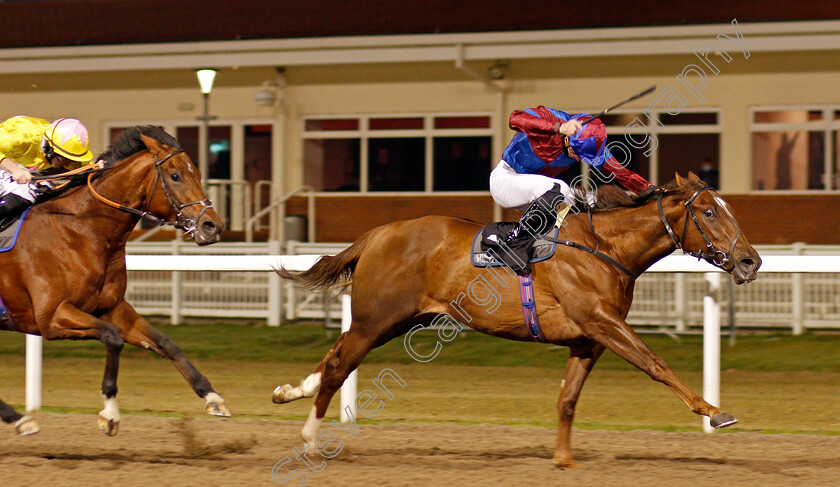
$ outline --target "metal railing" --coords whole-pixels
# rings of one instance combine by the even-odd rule
[[[315,194],[314,189],[310,186],[305,185],[295,189],[279,198],[252,216],[246,221],[245,228],[245,236],[246,242],[253,242],[253,236],[254,228],[259,220],[279,206],[284,204],[292,197],[302,193],[307,193],[307,239],[314,242],[315,232]],[[284,241],[284,223],[276,231],[277,234],[276,239],[280,241]],[[269,230],[269,234],[274,234],[271,229],[275,219],[271,219]]]
[[[239,230],[243,228],[244,222],[250,221],[252,210],[252,188],[249,182],[244,180],[210,179],[206,183],[206,191],[209,198],[213,203],[216,210],[222,219],[226,221],[227,227],[233,230]]]

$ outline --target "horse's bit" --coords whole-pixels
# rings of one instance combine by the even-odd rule
[[[162,189],[176,215],[175,221],[164,220],[150,213],[149,209],[152,197],[148,197],[147,209],[143,211],[121,205],[99,195],[93,188],[91,184],[92,178],[95,173],[91,173],[88,177],[88,186],[93,195],[101,201],[122,211],[134,214],[151,221],[160,226],[169,225],[183,230],[193,237],[197,227],[197,223],[208,209],[214,207],[209,199],[199,200],[187,203],[179,203],[172,195],[166,183],[166,179],[163,175],[161,166],[171,158],[185,150],[179,149],[169,154],[159,161],[155,155],[155,178],[150,192],[153,196],[158,180],[161,180]],[[185,208],[197,204],[201,204],[202,208],[197,217],[193,219],[186,217],[181,210]]]
[[[735,246],[738,240],[743,234],[743,233],[735,220],[724,206],[723,210],[730,218],[735,226],[738,230],[738,234],[727,251],[717,250],[700,224],[692,206],[693,201],[704,191],[713,191],[713,187],[705,186],[694,192],[692,196],[684,202],[686,209],[686,215],[684,227],[681,238],[678,240],[676,234],[667,220],[665,216],[662,204],[662,193],[657,193],[657,202],[659,214],[662,222],[675,245],[686,254],[702,259],[719,268],[726,270],[724,267],[729,262]],[[684,248],[682,243],[685,241],[688,225],[689,214],[705,243],[707,252],[697,251],[689,251]]]

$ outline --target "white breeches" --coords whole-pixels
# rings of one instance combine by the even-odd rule
[[[12,174],[3,170],[0,170],[0,197],[10,194],[14,194],[33,203],[38,195],[35,184],[20,184],[14,181]]]
[[[512,208],[522,212],[526,209],[543,194],[553,188],[555,184],[560,185],[562,191],[566,198],[566,203],[571,204],[573,200],[569,186],[561,180],[537,174],[519,174],[502,159],[490,175],[490,191],[493,198],[499,205],[505,208]]]

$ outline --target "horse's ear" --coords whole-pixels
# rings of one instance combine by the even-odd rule
[[[682,186],[686,184],[687,184],[688,181],[681,177],[681,175],[677,172],[675,172],[675,178],[677,185],[678,186]]]
[[[160,142],[155,139],[142,134],[141,133],[141,138],[149,151],[156,155],[161,156],[165,156],[168,152]]]
[[[702,182],[702,181],[693,171],[689,171],[688,176],[689,181],[696,182]]]

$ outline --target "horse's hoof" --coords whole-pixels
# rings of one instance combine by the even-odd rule
[[[98,424],[100,429],[105,435],[110,436],[117,436],[119,429],[119,420],[109,419],[100,414],[98,417]]]
[[[710,425],[714,428],[719,429],[727,427],[735,424],[739,421],[730,414],[725,412],[721,412],[710,419]]]
[[[556,467],[560,469],[569,469],[577,467],[577,462],[572,459],[570,455],[558,455],[556,454],[553,459],[553,462]]]
[[[206,402],[205,407],[205,411],[207,414],[219,417],[230,417],[231,413],[227,407],[223,398],[214,392],[210,392],[205,396]]]
[[[286,384],[281,386],[276,387],[273,393],[272,401],[276,404],[282,404],[290,402],[298,398],[296,397],[292,397],[292,391],[296,388],[290,384]]]
[[[30,415],[25,415],[15,422],[14,425],[17,435],[21,436],[25,436],[32,435],[38,433],[40,429],[36,421]]]
[[[206,404],[205,410],[207,414],[219,417],[229,417],[232,415],[224,402],[210,402]]]

